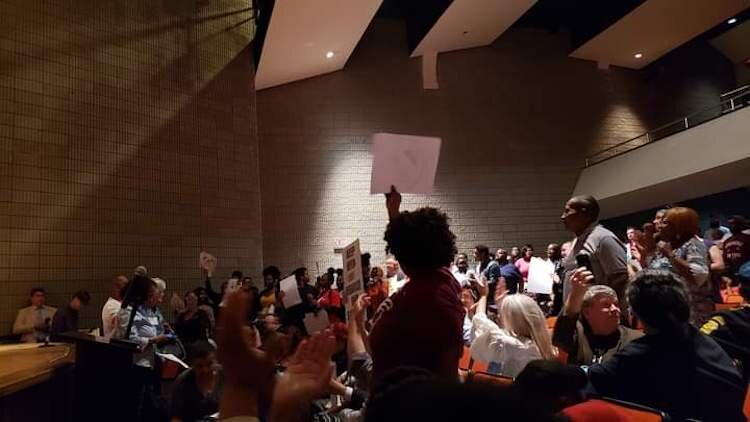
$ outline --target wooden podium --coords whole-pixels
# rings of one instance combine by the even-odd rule
[[[73,397],[73,421],[136,421],[141,389],[139,378],[133,364],[133,355],[137,348],[137,344],[129,341],[109,338],[74,332],[61,334],[62,339],[75,344],[74,392]]]

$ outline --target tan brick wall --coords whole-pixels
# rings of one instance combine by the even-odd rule
[[[62,307],[72,291],[82,288],[91,291],[95,300],[82,314],[84,326],[95,326],[113,274],[130,272],[141,263],[168,281],[169,290],[182,292],[198,283],[197,254],[203,248],[218,254],[223,273],[235,268],[258,274],[261,262],[258,170],[252,56],[248,46],[253,30],[247,2],[236,0],[189,1],[165,0],[4,0],[0,2],[0,334],[8,333],[17,308],[24,306],[31,286],[44,286],[49,292],[48,303]]]
[[[369,196],[370,164],[370,135],[379,131],[443,137],[443,146],[434,195],[427,197],[406,196],[403,209],[427,205],[440,207],[450,214],[461,252],[468,252],[479,242],[494,248],[530,243],[542,254],[548,243],[570,239],[558,220],[563,205],[573,188],[586,153],[629,138],[659,123],[652,113],[666,106],[653,100],[655,88],[644,73],[617,69],[602,72],[592,63],[567,58],[569,48],[564,35],[521,29],[510,30],[491,46],[439,55],[438,63],[439,91],[422,90],[419,59],[408,59],[403,23],[381,19],[371,25],[343,71],[257,92],[260,143],[264,264],[277,264],[286,272],[301,264],[311,269],[342,265],[332,252],[337,240],[348,241],[359,237],[378,263],[384,256],[383,232],[387,219],[382,195]]]

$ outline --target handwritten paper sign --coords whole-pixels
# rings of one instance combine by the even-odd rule
[[[440,152],[441,138],[382,133],[374,134],[372,145],[373,162],[371,177],[371,194],[389,192],[392,185],[401,193],[431,194],[433,190],[434,182]]]
[[[302,302],[294,275],[292,275],[280,281],[280,291],[284,293],[282,301],[285,307],[289,308]]]
[[[364,284],[362,278],[362,272],[361,255],[359,239],[353,242],[344,248],[343,254],[344,286],[343,297],[346,302],[347,315],[352,306],[358,295],[364,292]]]

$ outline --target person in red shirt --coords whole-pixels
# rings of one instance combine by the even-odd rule
[[[377,267],[372,267],[370,274],[370,281],[366,288],[367,294],[370,298],[371,303],[370,308],[368,311],[369,315],[374,315],[377,310],[382,303],[389,295],[388,285],[384,277],[384,272],[381,268],[376,266]]]
[[[317,300],[317,304],[319,308],[324,309],[328,313],[329,321],[332,324],[343,321],[343,310],[340,292],[332,288],[332,280],[329,273],[325,273],[320,276],[318,284],[320,291]]]
[[[410,280],[402,289],[384,301],[375,313],[369,338],[373,364],[372,387],[376,387],[388,371],[403,366],[423,368],[442,378],[456,380],[458,371],[458,362],[463,351],[462,325],[465,312],[459,299],[459,285],[448,269],[456,253],[455,236],[450,230],[447,215],[435,208],[426,207],[412,211],[399,212],[401,196],[392,186],[390,194],[385,195],[390,220],[385,232],[386,252],[394,255]]]
[[[750,260],[750,235],[743,233],[745,226],[745,220],[743,216],[736,215],[731,217],[728,221],[730,228],[731,236],[724,240],[723,249],[723,259],[726,266],[726,273],[731,280],[733,286],[739,284],[737,277],[737,273],[742,264]]]

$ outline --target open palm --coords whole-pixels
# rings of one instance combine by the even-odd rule
[[[327,331],[316,335],[301,344],[293,357],[289,360],[286,372],[277,380],[274,392],[274,403],[306,403],[316,398],[325,392],[332,375],[330,363],[330,359],[335,350],[335,338]]]

